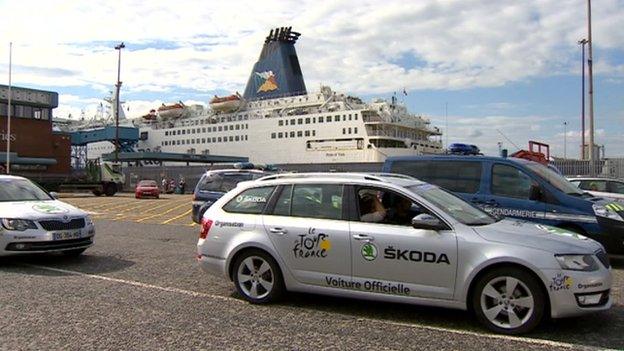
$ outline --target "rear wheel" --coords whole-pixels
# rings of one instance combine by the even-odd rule
[[[276,301],[283,293],[284,287],[281,273],[277,264],[271,256],[260,250],[249,250],[238,257],[234,264],[233,276],[235,285],[238,292],[249,302],[261,304]]]
[[[111,197],[109,196],[114,196],[117,191],[117,185],[114,183],[110,183],[106,185],[104,191],[105,191],[105,195]]]
[[[102,193],[99,189],[97,190],[93,190],[92,193],[96,196],[101,196],[102,194]]]
[[[473,309],[479,321],[489,329],[498,333],[509,334],[518,334],[525,333],[535,328],[541,321],[544,315],[546,298],[536,278],[524,270],[506,267],[493,270],[487,273],[479,279],[472,295],[472,303]]]

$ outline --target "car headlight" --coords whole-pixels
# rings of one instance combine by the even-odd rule
[[[594,204],[593,207],[594,212],[596,216],[607,218],[619,221],[624,221],[624,219],[616,212],[615,207],[619,208],[620,205],[616,205],[612,204],[602,205]]]
[[[24,231],[28,229],[37,229],[36,225],[33,221],[29,220],[21,219],[11,219],[5,218],[1,220],[2,224],[3,227],[8,230],[17,231]]]
[[[592,255],[584,255],[566,254],[564,255],[555,255],[555,257],[559,263],[562,269],[566,270],[583,271],[595,271],[599,269],[598,265],[596,261]]]
[[[86,215],[85,218],[86,225],[89,226],[93,225],[93,221],[91,217],[88,215]]]

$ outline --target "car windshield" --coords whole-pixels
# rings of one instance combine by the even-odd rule
[[[253,180],[261,177],[267,174],[251,173],[216,173],[218,174],[207,175],[201,178],[198,184],[197,189],[201,191],[227,192],[236,187],[239,182]]]
[[[527,162],[525,165],[543,179],[559,190],[569,195],[578,196],[582,196],[583,194],[582,190],[581,190],[562,176],[549,168],[538,163],[532,162]]]
[[[408,187],[410,190],[419,195],[461,223],[468,225],[484,225],[491,224],[497,221],[498,219],[466,202],[458,197],[447,192],[436,186],[429,184],[421,184]]]
[[[26,179],[0,179],[0,202],[21,201],[30,201],[53,200],[43,189]]]
[[[157,187],[157,183],[154,181],[140,181],[138,184],[139,187]]]

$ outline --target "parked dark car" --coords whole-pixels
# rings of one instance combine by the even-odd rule
[[[219,170],[209,171],[204,174],[198,182],[193,194],[192,213],[192,220],[197,223],[200,223],[204,212],[217,200],[226,193],[235,187],[239,182],[257,179],[275,173],[260,170],[250,169],[227,169],[225,170]]]
[[[452,154],[469,155],[479,155],[480,153],[480,149],[475,145],[466,144],[458,143],[454,143],[449,146],[448,151],[448,152]]]

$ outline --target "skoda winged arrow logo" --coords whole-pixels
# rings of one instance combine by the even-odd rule
[[[368,261],[370,261],[374,260],[377,256],[377,250],[376,246],[370,243],[367,243],[363,245],[361,249],[361,253],[364,259]]]

